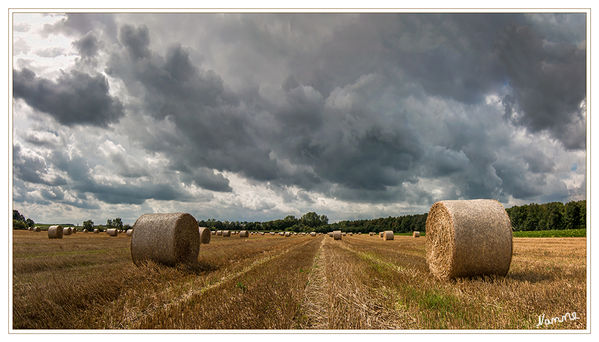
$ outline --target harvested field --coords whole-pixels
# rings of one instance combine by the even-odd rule
[[[254,234],[240,240],[213,235],[210,244],[201,245],[197,265],[169,267],[152,262],[137,268],[130,259],[130,238],[124,234],[114,237],[103,234],[76,234],[50,240],[46,235],[23,231],[13,231],[13,329],[374,329],[585,329],[586,323],[586,238],[515,238],[512,264],[507,277],[462,278],[452,281],[440,281],[430,274],[426,263],[425,244],[426,237],[396,236],[394,240],[386,241],[363,235],[344,236],[341,241],[324,236],[297,235],[293,238]],[[580,319],[537,328],[540,314],[550,318],[563,315],[575,311]]]

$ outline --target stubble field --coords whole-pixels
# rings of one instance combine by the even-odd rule
[[[515,238],[512,262],[508,276],[460,279],[448,282],[436,280],[427,270],[425,253],[425,237],[396,236],[394,241],[383,241],[377,236],[360,235],[346,236],[339,242],[325,235],[281,237],[252,235],[248,238],[212,236],[210,244],[201,246],[197,266],[172,268],[152,263],[137,268],[130,259],[130,238],[124,234],[111,238],[107,234],[79,233],[57,240],[48,240],[46,232],[13,231],[13,329],[586,329],[586,238]],[[579,319],[538,327],[539,314],[547,318],[559,317],[575,311]]]

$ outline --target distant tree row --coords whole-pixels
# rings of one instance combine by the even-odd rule
[[[288,216],[283,219],[261,222],[219,221],[214,219],[202,220],[198,222],[200,226],[221,230],[251,230],[274,231],[287,231],[304,232],[313,231],[319,228],[328,226],[328,217],[325,215],[319,215],[314,212],[308,212],[298,219],[294,216]]]
[[[319,215],[314,212],[308,212],[299,219],[289,215],[283,219],[261,222],[220,221],[213,219],[199,221],[199,225],[216,229],[235,230],[294,231],[298,232],[307,231],[327,232],[337,230],[358,233],[377,232],[383,230],[392,230],[397,233],[405,233],[415,231],[425,231],[427,214],[406,215],[395,217],[355,220],[347,220],[329,224],[326,215]],[[516,206],[506,209],[511,221],[513,229],[518,231],[525,230],[537,230],[586,228],[586,200],[572,201],[565,204],[558,202],[539,204],[534,203],[521,206]]]
[[[586,228],[586,199],[579,201],[572,201],[565,204],[558,202],[539,204],[532,203],[527,205],[515,206],[507,209],[514,230],[519,231],[524,231],[547,230],[553,229],[558,230],[569,229]]]

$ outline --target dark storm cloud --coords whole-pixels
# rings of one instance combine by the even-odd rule
[[[128,204],[143,204],[147,199],[188,201],[194,198],[185,190],[178,186],[162,182],[146,181],[135,183],[118,183],[97,182],[92,176],[90,167],[86,159],[78,155],[70,156],[63,152],[59,151],[53,151],[51,158],[54,166],[60,170],[66,172],[70,179],[69,188],[80,193],[88,193],[92,194],[99,200],[106,203],[117,204],[121,203]]]
[[[80,39],[72,43],[72,44],[78,51],[80,55],[83,60],[89,60],[95,58],[99,50],[99,42],[97,38],[94,34],[90,32],[84,36]]]
[[[558,43],[550,41],[530,27],[526,26],[511,26],[506,28],[498,42],[498,54],[507,73],[509,82],[514,91],[514,96],[506,98],[506,111],[508,115],[515,123],[525,126],[533,132],[547,130],[564,144],[568,149],[584,149],[586,140],[585,125],[570,130],[569,125],[576,125],[577,121],[584,121],[579,108],[586,95],[586,51],[569,42]],[[524,114],[520,116],[511,116],[515,108]]]
[[[546,180],[542,174],[529,178],[528,173],[552,172],[552,164],[527,155],[506,162],[506,155],[496,151],[496,146],[511,145],[509,128],[495,131],[495,126],[507,127],[485,112],[485,97],[490,94],[504,97],[503,104],[519,113],[517,119],[509,117],[511,123],[525,127],[532,133],[546,131],[569,148],[583,148],[585,128],[576,109],[585,96],[584,49],[560,37],[553,40],[549,33],[541,32],[537,21],[522,15],[463,15],[371,14],[357,16],[287,15],[265,16],[260,15],[228,16],[210,28],[214,35],[236,46],[236,53],[229,62],[232,68],[251,60],[260,71],[270,61],[285,61],[287,75],[279,75],[281,82],[271,95],[262,92],[262,84],[249,82],[237,91],[232,91],[223,76],[205,67],[191,56],[203,53],[200,46],[180,46],[176,42],[164,52],[150,50],[153,30],[145,26],[123,26],[119,32],[120,50],[113,51],[107,70],[110,75],[121,79],[131,93],[143,98],[141,112],[148,114],[167,128],[146,127],[136,136],[148,150],[162,152],[171,160],[169,167],[182,173],[184,182],[219,191],[229,191],[228,181],[219,175],[209,181],[197,176],[197,170],[211,169],[238,172],[251,179],[284,186],[293,185],[350,201],[377,202],[408,200],[414,203],[429,203],[433,197],[418,184],[418,177],[443,177],[457,188],[444,190],[455,197],[529,198],[539,196]],[[310,41],[314,48],[302,50],[287,40],[289,26],[296,28],[294,39],[307,39],[318,22],[325,29],[324,18],[341,25],[330,29],[322,40]],[[425,104],[431,95],[469,112],[456,121],[439,108],[410,108],[412,102]],[[581,28],[578,21],[568,20],[568,28],[576,33]],[[161,24],[185,20],[186,16],[171,16]],[[504,179],[513,176],[529,182],[520,184]],[[256,53],[264,58],[264,62],[252,60]],[[272,79],[274,75],[265,70],[264,78]],[[564,194],[559,185],[556,193]]]
[[[17,143],[13,148],[13,168],[15,177],[23,181],[38,184],[57,186],[66,184],[66,182],[63,178],[58,176],[52,177],[48,177],[48,166],[43,158],[36,156],[23,155],[21,146]]]
[[[106,79],[101,73],[94,76],[74,70],[60,75],[56,82],[36,76],[34,72],[28,69],[13,71],[13,89],[15,98],[20,98],[26,101],[28,105],[42,112],[49,114],[60,123],[68,126],[77,125],[89,125],[105,127],[112,123],[117,122],[124,114],[121,102],[109,94],[109,87]]]
[[[48,113],[63,125],[118,126],[132,143],[168,159],[161,170],[178,177],[160,176],[126,153],[106,153],[105,167],[124,179],[121,183],[96,180],[91,173],[91,158],[55,151],[47,161],[15,152],[15,175],[24,181],[39,184],[51,182],[42,176],[51,165],[68,175],[68,188],[76,194],[75,207],[87,202],[86,193],[105,203],[143,204],[147,199],[188,201],[195,200],[183,187],[191,185],[217,192],[233,192],[226,171],[239,174],[282,195],[284,201],[314,203],[308,191],[345,201],[373,203],[402,202],[424,207],[441,198],[553,199],[566,200],[571,191],[554,175],[559,163],[540,149],[513,138],[515,128],[533,135],[547,134],[571,151],[585,149],[586,125],[579,106],[585,99],[585,15],[535,14],[316,14],[134,15],[119,19],[112,15],[68,14],[65,19],[44,28],[46,33],[64,33],[77,39],[73,44],[87,67],[103,63],[100,47],[108,54],[105,72],[125,93],[112,97],[104,75],[82,73],[83,62],[53,81],[37,76],[29,67],[14,71],[14,94],[39,111]],[[43,199],[67,203],[66,188],[41,191]],[[38,146],[51,147],[52,136],[26,135],[25,141]],[[272,210],[273,202],[265,200],[255,205],[256,210]],[[128,23],[117,29],[117,22]]]

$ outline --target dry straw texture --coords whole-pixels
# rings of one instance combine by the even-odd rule
[[[222,232],[222,236],[225,237],[229,237],[231,236],[231,232],[228,230],[223,230]]]
[[[333,231],[332,233],[334,240],[341,240],[342,238],[342,232],[340,231]]]
[[[242,238],[246,237],[245,238],[249,237],[248,231],[240,231],[239,234],[240,237]]]
[[[107,229],[107,231],[106,231],[109,236],[118,236],[118,232],[119,232],[118,230],[113,228],[114,229]]]
[[[394,235],[393,231],[385,231],[383,237],[383,238],[385,241],[388,240],[394,240]]]
[[[63,227],[59,225],[53,225],[55,226],[50,226],[48,229],[48,238],[51,239],[61,239],[63,236]]]
[[[99,233],[99,229],[94,229],[93,232],[95,233]]]
[[[196,264],[200,247],[200,236],[197,222],[193,216],[187,213],[164,213],[162,214],[145,214],[138,218],[133,227],[135,233],[132,237],[131,242],[131,254],[133,262],[137,265],[147,260],[151,260],[163,264],[172,266],[179,263],[192,264]]]
[[[126,231],[126,235],[128,236],[132,236],[133,232],[133,229],[129,229]]]
[[[413,233],[413,237],[415,238],[420,237],[420,232],[418,231],[414,231]]]
[[[509,270],[512,256],[512,230],[508,214],[500,203],[494,200],[479,199],[477,200],[465,200],[443,201],[435,203],[430,209],[426,223],[426,246],[428,266],[432,274],[441,279],[449,279],[458,277],[495,274],[505,276]]]
[[[199,227],[200,241],[200,243],[205,244],[209,244],[211,239],[211,232],[209,228],[205,227]]]

